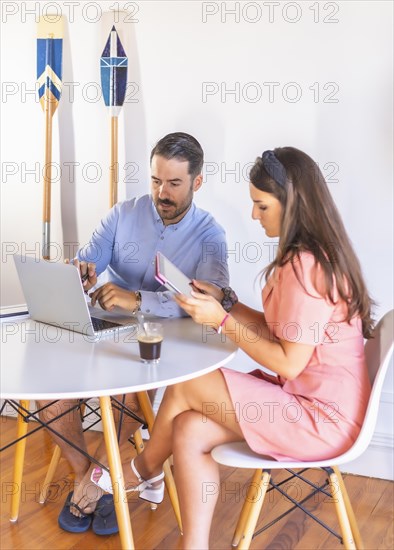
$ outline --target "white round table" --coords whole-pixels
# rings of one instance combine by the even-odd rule
[[[1,321],[1,343],[0,397],[4,399],[33,400],[50,400],[54,399],[99,397],[104,434],[114,492],[115,507],[118,520],[122,548],[131,550],[134,546],[117,440],[110,399],[111,395],[136,392],[142,395],[147,390],[185,381],[212,371],[229,362],[234,357],[237,347],[228,339],[215,333],[212,327],[198,325],[189,319],[161,319],[164,325],[164,339],[162,346],[160,363],[153,365],[146,365],[140,361],[136,333],[134,329],[93,342],[83,335],[27,319],[6,319]]]

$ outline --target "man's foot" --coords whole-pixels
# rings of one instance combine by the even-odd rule
[[[93,513],[99,500],[103,494],[103,491],[95,484],[90,479],[93,467],[92,465],[85,474],[81,481],[75,481],[74,490],[71,500],[70,512],[77,517],[81,517],[81,515],[88,515]],[[74,503],[77,506],[73,506]]]
[[[86,531],[89,529],[92,522],[92,514],[85,514],[83,510],[79,508],[79,514],[78,518],[74,513],[71,513],[71,507],[76,508],[72,504],[73,491],[68,494],[68,495],[65,503],[58,518],[58,523],[60,527],[64,530],[68,532],[77,533],[81,533]]]

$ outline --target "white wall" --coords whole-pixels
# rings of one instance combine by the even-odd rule
[[[121,12],[117,26],[129,58],[130,87],[120,119],[120,199],[148,191],[148,154],[155,141],[170,131],[182,130],[194,134],[201,142],[206,154],[205,183],[195,200],[202,207],[210,210],[227,230],[232,284],[243,300],[258,308],[260,301],[259,288],[250,284],[268,261],[272,245],[250,217],[251,207],[248,195],[247,167],[264,149],[293,144],[309,153],[322,167],[359,257],[371,292],[378,305],[376,311],[378,317],[393,306],[392,129],[392,2],[363,0],[328,2],[186,2],[2,2],[2,149],[1,232],[2,248],[1,305],[10,305],[24,302],[10,253],[36,249],[40,255],[42,192],[41,175],[44,151],[44,116],[33,92],[36,78],[36,16],[62,10],[68,19],[64,42],[63,71],[64,91],[54,121],[53,161],[60,176],[53,185],[52,212],[53,257],[69,256],[77,244],[86,242],[108,205],[109,121],[103,101],[96,97],[100,84],[99,59],[111,26],[106,12],[112,4],[130,10],[128,23]],[[392,442],[393,375],[386,383],[377,435],[389,450]],[[72,178],[70,163],[79,163]],[[102,174],[96,179],[96,167]]]

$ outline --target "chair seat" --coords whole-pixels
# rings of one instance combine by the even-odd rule
[[[216,447],[210,452],[215,461],[226,466],[255,469],[271,469],[294,468],[321,468],[342,464],[351,460],[351,454],[347,452],[337,457],[327,459],[318,461],[278,461],[272,458],[263,456],[252,451],[244,440],[243,442],[226,443]]]

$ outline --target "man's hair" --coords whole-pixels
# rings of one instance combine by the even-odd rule
[[[181,161],[188,161],[188,173],[193,180],[202,173],[202,169],[204,160],[204,154],[200,143],[192,136],[186,133],[180,132],[176,132],[167,135],[158,141],[151,152],[150,161],[151,162],[154,155],[159,155],[169,160],[174,158]]]

